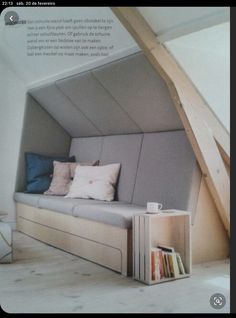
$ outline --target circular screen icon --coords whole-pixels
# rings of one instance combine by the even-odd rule
[[[18,23],[19,19],[19,18],[18,14],[14,11],[9,11],[5,14],[4,18],[5,22],[5,25],[13,25]]]
[[[224,307],[226,303],[226,299],[224,295],[220,293],[217,293],[213,294],[210,298],[210,302],[211,306],[215,309],[220,309]]]

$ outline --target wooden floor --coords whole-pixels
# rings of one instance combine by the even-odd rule
[[[14,232],[14,263],[0,265],[0,302],[2,309],[9,313],[84,313],[94,312],[101,313],[144,313],[148,312],[159,313],[205,313],[209,312],[216,313],[228,313],[230,308],[229,299],[229,260],[193,266],[193,277],[175,281],[152,286],[147,286],[130,278],[124,277],[110,270],[37,241],[18,232]],[[226,298],[226,306],[219,310],[213,309],[209,303],[210,296],[214,293],[222,293]]]

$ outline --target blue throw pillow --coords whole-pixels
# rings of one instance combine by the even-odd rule
[[[54,160],[62,162],[75,162],[75,156],[69,158],[67,157],[51,157],[27,152],[25,153],[26,171],[26,193],[44,193],[49,188],[52,179],[53,169],[53,162]]]

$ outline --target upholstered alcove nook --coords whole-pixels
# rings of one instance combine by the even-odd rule
[[[131,221],[132,214],[144,211],[147,201],[163,202],[164,208],[187,210],[191,212],[193,244],[192,242],[193,264],[228,257],[228,237],[204,180],[181,121],[170,96],[167,86],[142,53],[138,53],[83,73],[58,80],[49,84],[29,90],[26,104],[15,198],[17,202],[18,229],[23,232],[48,243],[113,269],[124,274],[131,273],[132,234]],[[122,166],[117,189],[116,201],[108,204],[101,202],[88,202],[84,204],[62,198],[49,198],[42,195],[22,193],[25,187],[25,170],[24,154],[27,151],[48,155],[75,155],[77,161],[100,160],[101,164],[120,162]]]

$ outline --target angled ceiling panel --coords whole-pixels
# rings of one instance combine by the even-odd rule
[[[162,79],[155,71],[143,54],[139,53],[97,69],[92,72],[99,81],[110,93],[126,111],[129,115],[141,128],[143,132],[165,131],[168,130],[182,129],[183,127],[169,93],[167,86]]]
[[[29,92],[42,107],[46,109],[49,114],[73,137],[81,136],[93,136],[101,134],[96,128],[70,101],[57,87],[54,83],[49,85],[35,89],[34,89]]]
[[[149,24],[156,35],[157,35],[160,42],[165,42],[190,33],[198,31],[202,29],[210,27],[230,20],[230,7],[138,7],[139,12],[142,14],[145,19]]]
[[[57,81],[57,85],[66,96],[68,96],[73,103],[87,118],[89,118],[96,128],[104,135],[131,133],[137,133],[142,131],[110,94],[96,79],[91,72],[87,72],[63,80]]]

